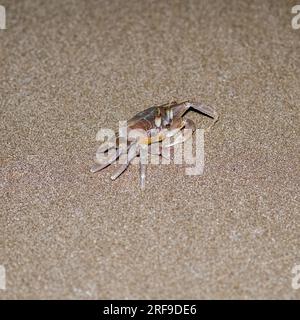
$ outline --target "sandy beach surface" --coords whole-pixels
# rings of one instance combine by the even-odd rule
[[[300,289],[293,288],[293,267],[300,265],[299,158],[300,57],[300,30],[294,30],[291,25],[293,1],[155,1],[74,1],[4,0],[0,3],[6,7],[6,30],[0,30],[0,189],[0,264],[5,268],[6,290],[0,290],[0,299],[225,299],[278,299],[300,299]],[[116,182],[110,179],[115,166],[95,175],[90,172],[97,148],[96,133],[102,127],[117,129],[119,122],[152,105],[169,101],[173,97],[180,99],[192,98],[215,107],[221,119],[205,137],[205,167],[203,176],[187,176],[183,165],[148,166],[146,190],[140,191],[138,166],[132,165]],[[207,127],[211,120],[192,111],[185,116],[195,121],[197,128]]]

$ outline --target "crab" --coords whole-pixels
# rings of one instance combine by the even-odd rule
[[[128,135],[126,141],[122,143],[122,138],[119,134],[104,142],[98,149],[99,152],[106,152],[114,147],[115,151],[104,163],[95,163],[90,170],[94,173],[100,171],[116,161],[119,157],[127,152],[127,159],[126,163],[120,165],[116,172],[110,177],[113,180],[117,179],[128,167],[135,157],[141,156],[141,151],[145,146],[165,140],[165,139],[173,137],[174,141],[166,144],[163,148],[171,148],[177,144],[183,143],[191,137],[196,128],[195,124],[192,120],[183,118],[183,116],[189,109],[193,109],[209,117],[215,119],[213,123],[208,129],[212,127],[218,119],[218,114],[212,107],[199,103],[187,100],[179,103],[173,100],[171,102],[160,105],[153,106],[145,110],[138,113],[127,122],[127,128],[128,132],[132,131],[141,130],[145,133],[144,135],[132,136]],[[146,170],[146,164],[140,161],[140,185],[143,190],[145,188]],[[160,146],[158,151],[147,151],[153,154],[162,155],[164,150]],[[182,129],[192,129],[186,131],[189,133],[184,135],[178,134]]]

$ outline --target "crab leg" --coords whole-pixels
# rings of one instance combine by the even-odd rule
[[[149,147],[149,152],[150,154],[155,155],[161,156],[166,159],[169,160],[170,160],[171,156],[170,153],[173,152],[174,148],[172,147],[168,147],[163,145],[159,145],[158,149],[156,149]],[[169,150],[168,152],[166,151]]]
[[[118,158],[121,154],[125,152],[125,150],[118,148],[120,149],[117,149],[114,155],[106,162],[102,164],[97,164],[97,163],[92,166],[90,170],[93,173],[100,171],[108,166]]]
[[[120,167],[111,177],[112,180],[114,180],[118,178],[128,167],[131,161],[136,157],[137,153],[136,147],[136,143],[132,143],[128,151],[128,156],[127,163],[120,166]]]
[[[98,152],[105,152],[115,147],[116,147],[116,143],[112,141],[111,142],[110,140],[105,142],[101,145],[100,145],[97,151]]]
[[[120,155],[124,154],[126,150],[128,150],[131,145],[130,145],[125,148],[122,146],[121,145],[118,149],[117,147],[115,154],[110,158],[109,158],[107,162],[99,164],[98,163],[94,164],[90,170],[93,173],[100,171],[105,168],[109,165],[113,163]],[[104,151],[99,151],[99,149],[98,148],[98,152],[106,152]],[[109,149],[111,149],[110,147]]]

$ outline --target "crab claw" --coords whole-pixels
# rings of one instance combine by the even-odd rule
[[[192,108],[214,119],[213,123],[207,128],[206,127],[205,132],[209,132],[212,127],[218,122],[219,118],[219,116],[217,112],[211,107],[203,104],[201,103],[188,102],[189,108]]]
[[[196,110],[214,119],[218,117],[218,115],[216,111],[211,107],[203,104],[201,103],[192,102],[188,102],[188,107]]]

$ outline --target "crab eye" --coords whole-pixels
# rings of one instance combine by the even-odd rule
[[[155,123],[156,127],[160,127],[161,125],[162,120],[161,117],[155,117]]]
[[[166,112],[166,120],[169,124],[170,120],[170,109],[167,109]]]

